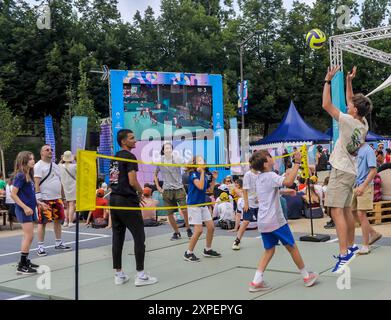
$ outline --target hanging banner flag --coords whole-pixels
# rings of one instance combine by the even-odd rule
[[[97,172],[96,163],[97,153],[94,151],[84,151],[79,149],[77,153],[77,160],[76,193],[76,211],[91,211],[95,210],[96,202],[96,194]]]
[[[238,127],[237,118],[230,118],[229,143],[229,147],[230,163],[239,163],[241,162],[240,155],[240,147],[239,140]],[[231,169],[232,174],[241,174],[242,170],[241,166],[232,166]]]
[[[241,82],[239,82],[237,87],[238,101],[238,114],[241,115],[242,113],[242,100],[243,102],[244,114],[247,114],[248,112],[248,80],[244,80],[243,83],[243,93],[242,95],[241,88]]]
[[[55,138],[54,133],[52,116],[51,115],[44,117],[45,131],[45,144],[50,145],[52,149],[52,155],[53,153],[52,161],[54,162],[56,161],[55,142]]]
[[[76,116],[72,117],[72,122],[71,143],[71,151],[73,155],[77,154],[77,150],[83,150],[85,149],[86,141],[87,129],[88,117],[79,116]]]

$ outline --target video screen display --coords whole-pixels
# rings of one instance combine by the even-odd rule
[[[167,132],[172,132],[176,136],[180,136],[182,132],[195,132],[198,130],[213,129],[212,116],[212,87],[208,86],[159,85],[137,84],[124,84],[123,90],[124,104],[124,127],[132,130],[135,134],[137,139],[142,140],[147,140],[151,137],[156,138],[166,138]],[[171,128],[163,127],[168,124]]]

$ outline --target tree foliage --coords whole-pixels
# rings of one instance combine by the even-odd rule
[[[250,39],[244,49],[244,77],[249,80],[249,113],[246,117],[246,126],[259,128],[259,123],[263,124],[263,132],[254,131],[253,134],[266,134],[270,126],[280,122],[292,99],[302,116],[316,128],[323,130],[330,126],[331,120],[321,108],[322,81],[329,62],[328,47],[315,51],[309,49],[305,42],[305,35],[312,28],[320,28],[330,35],[377,27],[389,21],[388,0],[364,0],[362,5],[356,0],[316,0],[311,6],[295,0],[290,10],[284,9],[282,0],[238,0],[239,11],[235,13],[232,0],[161,0],[159,16],[149,7],[143,12],[137,12],[130,22],[122,21],[117,0],[57,0],[51,2],[52,27],[48,30],[39,30],[36,25],[38,14],[37,8],[21,0],[0,1],[0,96],[14,113],[27,119],[40,119],[47,114],[51,114],[57,123],[61,123],[64,142],[69,131],[69,120],[72,115],[89,115],[89,131],[97,130],[98,118],[109,116],[107,83],[100,81],[100,77],[89,71],[105,64],[112,69],[121,69],[194,72],[201,73],[221,73],[224,80],[224,100],[226,120],[236,114],[237,99],[236,88],[240,76],[238,44],[256,30],[262,30],[261,34]],[[345,73],[354,65],[358,65],[358,75],[354,83],[354,90],[369,93],[390,75],[389,66],[353,55],[344,54]],[[373,95],[374,109],[371,117],[372,129],[381,134],[387,134],[391,131],[389,90]],[[350,8],[353,18],[352,28],[346,30],[338,29],[337,22],[338,17],[337,8],[343,4]],[[391,53],[391,40],[382,40],[372,43],[377,48]]]

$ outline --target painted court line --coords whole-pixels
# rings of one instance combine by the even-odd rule
[[[111,237],[111,235],[102,234],[88,233],[79,232],[80,235],[88,235],[100,237],[104,238]],[[62,233],[67,233],[76,234],[76,232],[74,231],[66,231],[62,230]]]
[[[31,295],[21,295],[19,296],[13,297],[6,300],[19,300],[31,297]]]
[[[93,240],[102,239],[101,235],[100,237],[96,237],[87,239],[79,240],[79,243]],[[16,251],[18,252],[13,252],[4,254],[0,254],[0,257],[8,256],[11,255],[20,254],[20,251]],[[72,244],[76,243],[76,241],[73,241],[69,242],[64,242],[65,245]],[[45,248],[54,248],[55,246],[56,245],[53,245],[49,246],[45,246]],[[36,251],[39,249],[37,248],[33,249],[30,249],[30,252]],[[68,252],[73,250],[67,250],[65,251],[61,251],[64,252]]]
[[[332,239],[325,242],[327,243],[333,243],[338,241],[340,239],[336,238],[334,239]]]

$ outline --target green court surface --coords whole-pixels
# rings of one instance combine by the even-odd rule
[[[297,242],[308,269],[318,272],[320,276],[318,283],[310,288],[304,287],[300,274],[284,247],[278,246],[274,257],[265,273],[265,280],[274,287],[269,291],[253,293],[248,292],[248,284],[252,280],[259,259],[263,251],[261,240],[257,238],[243,238],[240,251],[231,250],[233,235],[216,236],[212,247],[223,254],[221,258],[205,258],[200,254],[205,242],[205,234],[196,247],[195,254],[201,258],[200,263],[191,263],[183,260],[183,255],[187,247],[188,240],[170,241],[165,234],[146,239],[147,250],[145,264],[146,270],[159,279],[158,284],[142,287],[135,287],[133,281],[135,266],[132,240],[124,244],[123,265],[125,272],[132,278],[128,283],[120,286],[114,285],[111,255],[111,246],[80,250],[79,299],[92,300],[107,300],[116,299],[135,300],[139,299],[178,300],[244,300],[297,299],[302,300],[355,299],[391,299],[391,275],[389,268],[391,253],[391,247],[373,247],[370,255],[357,257],[350,265],[350,281],[342,281],[341,275],[335,275],[330,272],[335,262],[331,255],[338,253],[337,243],[319,243]],[[74,251],[57,255],[34,259],[35,263],[50,267],[50,275],[19,276],[15,274],[15,264],[0,265],[0,289],[18,293],[44,297],[51,299],[74,299]],[[41,283],[44,276],[51,289],[39,289],[36,282]],[[338,288],[337,282],[343,284],[344,289]]]

